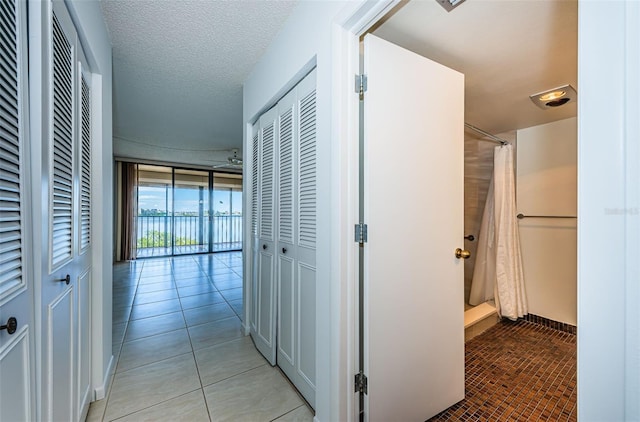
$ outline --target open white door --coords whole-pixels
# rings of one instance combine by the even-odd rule
[[[368,382],[368,393],[365,397],[365,416],[372,421],[423,421],[464,398],[463,261],[455,258],[455,250],[463,244],[463,165],[464,75],[371,35],[365,37],[365,70],[368,86],[364,101],[364,199],[365,221],[368,225],[368,242],[365,246],[364,279],[364,369]]]

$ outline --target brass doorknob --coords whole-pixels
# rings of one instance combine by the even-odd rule
[[[457,248],[455,252],[455,254],[456,258],[461,259],[468,259],[471,255],[471,254],[468,250],[464,250],[460,248]]]

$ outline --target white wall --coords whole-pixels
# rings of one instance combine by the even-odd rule
[[[517,131],[517,204],[518,214],[544,216],[576,216],[577,210],[577,118],[570,118]],[[529,307],[529,313],[573,325],[577,324],[577,219],[529,218],[518,220],[523,259],[525,283]]]
[[[578,183],[578,411],[581,421],[603,421],[640,420],[640,256],[640,77],[640,2],[630,0],[615,2],[581,1],[579,5],[579,25],[578,58],[579,62]]]
[[[100,6],[98,1],[77,1],[68,2],[69,9],[91,69],[94,74],[92,109],[102,111],[102,125],[95,124],[93,136],[94,144],[92,151],[92,179],[96,182],[93,187],[92,228],[93,270],[92,333],[93,337],[92,350],[92,383],[97,399],[103,398],[106,391],[106,385],[112,358],[111,326],[112,322],[112,296],[113,198],[112,105],[112,58],[110,41]]]

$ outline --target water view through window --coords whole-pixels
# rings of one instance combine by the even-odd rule
[[[177,255],[221,251],[242,250],[242,175],[147,165],[138,165],[137,257]]]

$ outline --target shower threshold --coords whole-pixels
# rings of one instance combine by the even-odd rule
[[[465,337],[465,342],[482,333],[499,322],[498,321],[498,317],[494,302],[492,301],[488,301],[465,311],[464,315]]]

